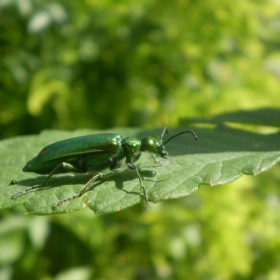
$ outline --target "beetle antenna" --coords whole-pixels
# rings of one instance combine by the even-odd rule
[[[165,145],[166,144],[174,138],[175,138],[181,135],[186,133],[190,133],[193,134],[193,135],[196,140],[198,139],[197,135],[194,131],[190,130],[185,130],[181,132],[174,135],[165,141],[162,145]],[[165,128],[164,131],[162,132],[165,132]]]
[[[160,140],[161,141],[162,141],[165,134],[169,134],[168,133],[167,127],[164,127],[164,128],[161,135]]]

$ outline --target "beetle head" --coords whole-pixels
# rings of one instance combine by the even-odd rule
[[[169,138],[164,142],[163,141],[163,136],[164,138],[165,134],[168,134],[167,127],[165,127],[161,135],[160,140],[155,139],[154,137],[148,136],[142,138],[141,141],[141,146],[140,150],[143,151],[148,151],[159,155],[164,158],[167,158],[168,154],[168,153],[165,148],[165,144],[166,144],[174,138],[186,133],[192,133],[195,138],[197,141],[197,136],[195,132],[191,130],[185,130],[178,133],[174,135]]]
[[[161,140],[158,140],[153,137],[149,136],[148,136],[141,138],[141,146],[140,150],[143,151],[148,151],[159,155],[164,158],[166,158],[168,154]]]

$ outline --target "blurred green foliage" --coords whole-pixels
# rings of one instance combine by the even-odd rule
[[[165,0],[105,1],[85,0],[77,1],[11,0],[0,0],[0,138],[22,134],[35,133],[47,128],[71,129],[82,128],[106,128],[114,126],[175,126],[181,117],[206,117],[236,109],[250,109],[262,107],[279,107],[280,43],[279,1],[257,0],[216,1]],[[216,188],[202,187],[196,194],[184,199],[162,203],[144,211],[141,206],[111,215],[94,217],[86,211],[61,216],[45,217],[24,216],[17,209],[2,212],[0,226],[0,278],[5,279],[104,279],[192,279],[279,279],[280,219],[279,208],[279,166],[255,179],[244,178],[232,184]]]
[[[262,0],[254,1],[239,0],[235,2],[211,0],[198,2],[185,0],[167,1],[146,0],[124,1],[85,1],[3,0],[0,3],[0,52],[1,56],[0,73],[0,119],[0,137],[39,132],[44,128],[74,129],[80,127],[102,128],[116,126],[173,126],[177,124],[178,118],[196,115],[205,116],[231,109],[252,108],[279,103],[279,87],[278,82],[280,59],[278,49],[279,41],[278,8],[280,3]]]

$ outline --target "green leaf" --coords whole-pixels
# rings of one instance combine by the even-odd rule
[[[268,169],[280,160],[280,133],[265,135],[239,130],[219,125],[216,129],[201,128],[195,130],[200,140],[194,141],[192,135],[185,134],[174,139],[166,145],[170,157],[175,159],[176,161],[164,166],[157,166],[149,153],[144,153],[136,164],[140,168],[140,172],[149,196],[149,200],[154,203],[164,200],[186,196],[197,190],[199,185],[205,184],[213,186],[227,183],[239,178],[242,174],[255,175]],[[23,204],[29,213],[40,214],[62,213],[75,211],[87,207],[91,208],[95,213],[106,213],[118,211],[136,204],[141,201],[139,181],[135,172],[124,167],[108,178],[103,178],[93,183],[84,196],[63,204],[54,211],[51,207],[54,203],[77,194],[91,177],[91,174],[79,175],[69,173],[53,176],[45,189],[37,189],[15,199],[10,199],[13,194],[35,184],[42,182],[46,176],[30,173],[25,173],[21,171],[26,162],[37,154],[45,146],[56,141],[81,135],[99,133],[99,131],[80,130],[75,132],[55,131],[45,131],[38,135],[13,138],[0,142],[0,163],[1,167],[0,184],[1,189],[0,198],[0,208],[6,208]],[[147,131],[136,129],[120,128],[109,131],[116,132],[123,136],[133,136],[139,138],[147,135],[158,136],[162,133],[160,129]],[[169,136],[179,132],[186,128],[180,128],[170,131]],[[10,185],[11,180],[17,181],[19,183]]]
[[[240,111],[240,110],[233,112],[228,112],[215,116],[211,118],[188,118],[190,119],[185,118],[182,122],[195,123],[227,123],[225,122],[243,124],[260,125],[280,127],[280,108],[262,108],[255,110],[246,110]]]

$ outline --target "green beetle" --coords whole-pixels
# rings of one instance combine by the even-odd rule
[[[127,137],[123,137],[119,134],[109,133],[95,134],[72,138],[56,142],[43,148],[37,156],[27,162],[23,169],[24,172],[33,172],[39,174],[49,174],[41,184],[32,186],[20,192],[15,193],[12,197],[14,199],[34,189],[46,187],[53,174],[57,174],[70,172],[79,173],[93,173],[94,175],[85,185],[78,194],[59,201],[51,206],[55,209],[60,205],[83,195],[91,184],[98,179],[109,175],[115,170],[121,167],[124,161],[129,169],[134,170],[138,177],[145,201],[148,206],[148,195],[137,167],[133,164],[141,157],[142,152],[147,151],[166,159],[168,155],[164,145],[174,138],[186,133],[192,133],[197,141],[197,136],[195,132],[191,130],[185,130],[172,136],[163,142],[164,135],[167,134],[167,129],[165,126],[159,140],[150,136],[146,136],[141,139]],[[170,163],[173,160],[156,161],[161,165]]]

